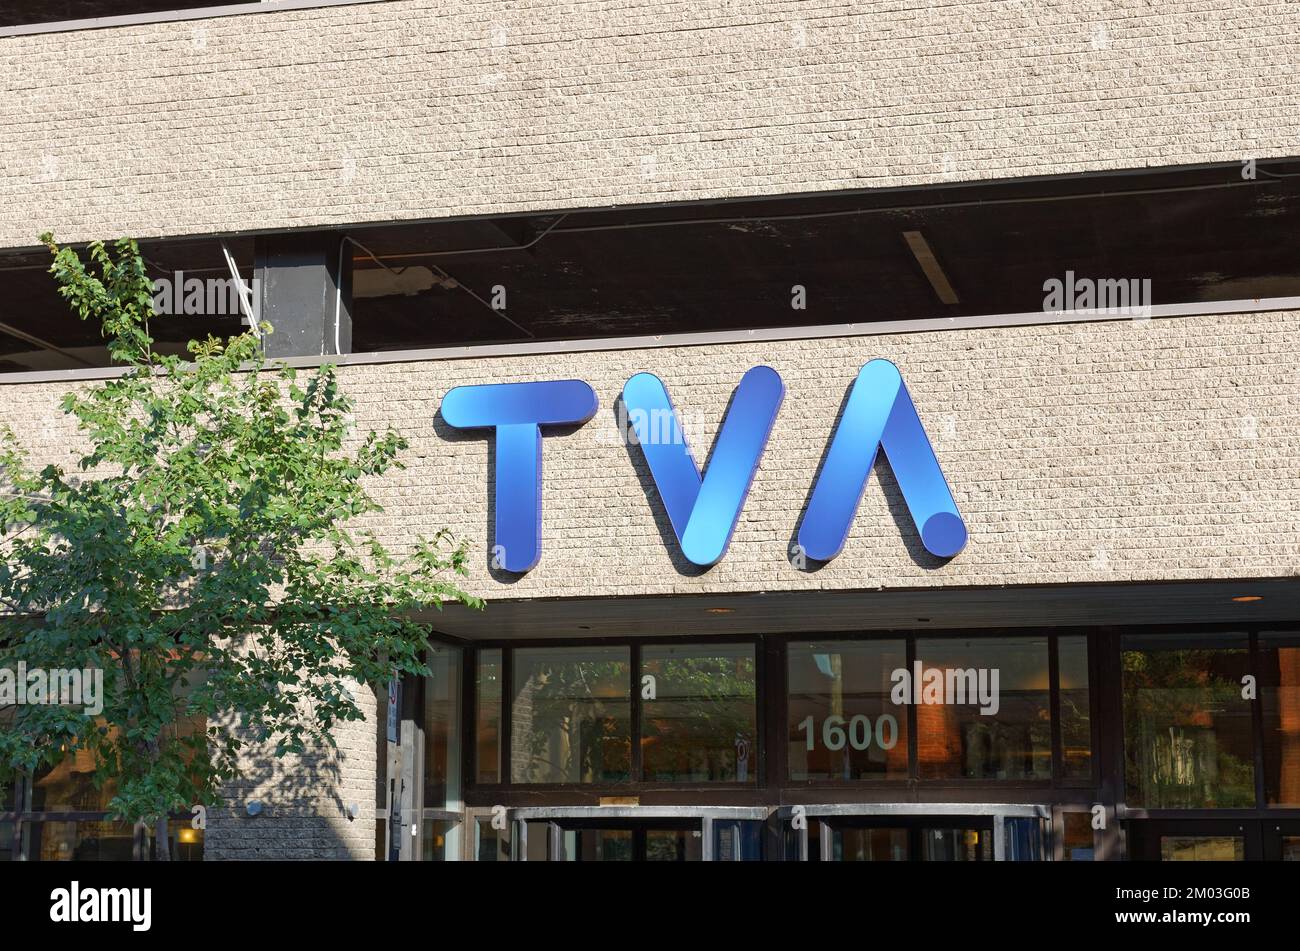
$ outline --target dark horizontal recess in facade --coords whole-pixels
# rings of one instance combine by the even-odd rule
[[[824,635],[898,631],[931,632],[963,630],[972,633],[1020,629],[1061,629],[1114,625],[1291,624],[1300,613],[1300,580],[1285,578],[978,587],[940,587],[852,590],[813,589],[798,591],[514,599],[493,597],[490,612],[477,612],[452,605],[424,617],[441,635],[465,641],[525,642],[558,637],[583,638],[593,637],[706,638],[778,634]]]
[[[1243,177],[1241,164],[879,191],[853,192],[337,228],[316,233],[327,255],[341,254],[352,267],[352,353],[739,332],[1043,312],[1048,280],[1148,282],[1153,306],[1300,296],[1300,264],[1292,238],[1300,229],[1300,160],[1259,162],[1254,179]],[[0,257],[0,323],[18,335],[0,333],[0,371],[55,370],[107,365],[98,326],[78,322],[55,291],[45,252],[23,251]],[[229,278],[220,238],[146,240],[141,245],[155,277]],[[165,348],[178,350],[190,338],[238,333],[242,317],[229,313],[160,318],[150,328]],[[245,280],[267,235],[224,238]],[[32,344],[32,337],[63,351],[60,355]]]
[[[217,17],[351,4],[381,2],[386,0],[270,0],[229,3],[191,2],[184,0],[18,0],[0,9],[0,37],[48,32],[64,32],[190,19]]]

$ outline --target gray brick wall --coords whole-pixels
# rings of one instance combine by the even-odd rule
[[[1179,0],[989,0],[982,2],[803,0],[589,0],[585,2],[508,4],[478,0],[394,0],[390,2],[0,39],[0,247],[29,246],[44,227],[68,241],[129,234],[141,237],[865,187],[892,186],[1296,155],[1300,135],[1300,6],[1285,0]]]

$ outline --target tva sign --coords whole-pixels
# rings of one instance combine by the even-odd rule
[[[968,534],[897,366],[887,360],[867,362],[855,380],[799,528],[798,543],[804,555],[815,561],[829,561],[841,552],[879,449],[884,449],[924,547],[933,555],[951,558],[964,547]],[[623,396],[631,425],[685,558],[702,567],[716,563],[725,553],[785,394],[784,382],[773,368],[758,365],[745,373],[737,387],[703,475],[685,438],[657,438],[656,420],[669,420],[673,434],[681,434],[680,422],[663,383],[651,373],[637,373],[624,385]],[[598,403],[593,389],[581,380],[565,380],[456,387],[445,396],[440,410],[446,423],[457,429],[494,429],[496,441],[495,548],[500,566],[511,572],[526,572],[538,563],[541,553],[541,471],[543,427],[583,425],[595,415]]]

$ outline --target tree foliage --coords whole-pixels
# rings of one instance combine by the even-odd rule
[[[37,773],[78,750],[93,752],[97,786],[113,790],[109,812],[127,821],[154,820],[198,803],[216,804],[220,786],[240,773],[240,750],[250,735],[281,755],[329,746],[332,726],[361,717],[351,686],[385,682],[394,671],[424,675],[425,630],[410,614],[451,601],[482,607],[456,583],[466,572],[467,550],[441,530],[398,556],[355,522],[380,510],[365,485],[399,469],[407,441],[394,430],[358,434],[334,366],[305,374],[265,363],[256,334],[190,342],[190,359],[156,354],[150,332],[152,284],[134,241],[90,245],[87,262],[45,234],[59,291],[81,319],[98,321],[121,376],[68,393],[62,403],[90,446],[75,473],[55,465],[33,468],[10,431],[0,437],[0,658],[32,668],[100,668],[104,678],[103,712],[94,718],[71,706],[24,705],[0,712],[8,722],[0,733],[0,787],[20,773]],[[221,729],[222,718],[233,718],[240,730]]]

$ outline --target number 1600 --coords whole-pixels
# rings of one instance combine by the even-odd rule
[[[853,749],[861,751],[870,748],[873,738],[878,747],[885,750],[893,749],[898,740],[898,723],[894,716],[885,714],[878,717],[873,728],[871,719],[867,716],[859,714],[846,721],[843,717],[835,715],[829,716],[823,721],[821,731],[822,746],[832,751],[839,751],[847,745]],[[816,747],[817,734],[814,716],[810,715],[800,722],[797,728],[806,733],[806,750],[813,751]]]

